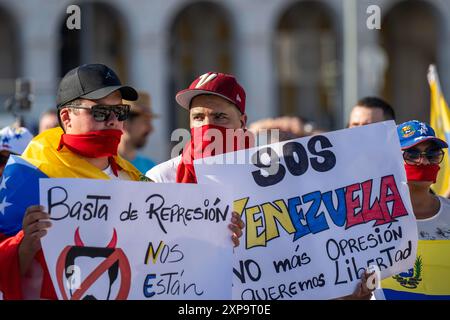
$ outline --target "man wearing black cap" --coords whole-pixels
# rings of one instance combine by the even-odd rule
[[[7,195],[4,200],[8,207],[4,206],[0,218],[0,233],[4,235],[0,247],[0,289],[3,293],[4,299],[56,299],[56,295],[48,272],[41,248],[40,239],[46,235],[46,229],[50,227],[49,216],[38,203],[38,177],[110,179],[139,180],[142,176],[137,169],[117,154],[124,121],[128,116],[130,107],[122,103],[122,99],[133,101],[138,98],[137,92],[131,87],[122,85],[115,72],[103,64],[91,64],[78,67],[68,72],[61,81],[57,96],[57,107],[59,120],[61,127],[48,130],[33,139],[20,160],[35,167],[39,173],[35,178],[29,175],[23,184],[18,183],[12,184],[7,181],[16,181],[22,167],[11,165],[11,170],[5,169],[4,187],[20,192],[31,185],[37,186],[31,198],[27,197],[17,203],[9,203]]]
[[[122,100],[135,101],[139,96],[132,87],[123,86],[114,71],[102,64],[91,64],[81,66],[68,72],[61,81],[57,97],[58,116],[61,127],[47,130],[33,139],[19,161],[25,162],[40,172],[31,178],[29,170],[26,179],[15,179],[13,169],[5,169],[5,180],[1,181],[0,188],[16,189],[20,192],[34,184],[35,188],[19,201],[16,206],[8,202],[7,195],[0,204],[0,291],[5,299],[57,299],[41,248],[40,239],[45,236],[50,225],[49,216],[39,205],[38,179],[43,177],[60,178],[83,178],[102,179],[147,180],[136,168],[117,154],[124,121],[129,117],[130,105],[123,104]],[[229,226],[233,233],[232,238],[235,245],[239,244],[238,237],[242,235],[239,221],[234,220]],[[21,206],[22,210],[12,208]],[[11,185],[8,180],[16,182]]]
[[[65,132],[61,137],[60,144],[58,150],[66,147],[71,151],[82,157],[88,162],[107,173],[112,178],[119,177],[130,180],[125,171],[119,169],[114,158],[117,154],[118,143],[122,134],[124,120],[128,118],[130,106],[122,103],[122,99],[133,101],[137,100],[138,94],[132,87],[122,86],[118,77],[113,71],[104,65],[98,64],[82,66],[70,71],[61,81],[57,98],[58,114],[61,126]]]

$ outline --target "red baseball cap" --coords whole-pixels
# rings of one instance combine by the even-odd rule
[[[177,93],[176,100],[182,107],[189,110],[192,99],[198,95],[207,94],[215,95],[223,98],[234,104],[240,111],[243,115],[245,112],[245,103],[246,95],[244,89],[239,84],[234,76],[226,74],[214,72],[209,72],[202,75],[192,82],[188,89],[183,90]]]

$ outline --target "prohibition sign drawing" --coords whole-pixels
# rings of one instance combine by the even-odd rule
[[[131,282],[131,268],[128,260],[122,249],[116,248],[117,240],[116,230],[114,228],[113,237],[109,244],[105,247],[89,247],[84,245],[79,235],[79,228],[77,228],[74,238],[75,245],[65,247],[58,258],[56,266],[56,271],[58,286],[64,300],[75,300],[88,299],[84,296],[87,291],[104,273],[108,272],[109,282],[109,287],[107,299],[109,299],[112,284],[117,280],[119,270],[120,272],[120,286],[115,300],[123,300],[127,299],[130,290]],[[103,257],[105,258],[80,284],[74,291],[69,288],[70,296],[68,296],[65,284],[66,280],[72,273],[68,271],[75,265],[75,259],[79,257],[88,257],[92,258]],[[97,299],[93,296],[89,296],[89,299]]]

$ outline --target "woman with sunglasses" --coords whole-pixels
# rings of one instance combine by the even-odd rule
[[[403,153],[404,164],[413,208],[418,224],[419,238],[431,240],[446,237],[436,232],[440,226],[445,225],[450,229],[450,200],[435,194],[431,191],[431,185],[436,182],[438,172],[440,168],[439,164],[443,161],[444,155],[444,149],[449,148],[446,142],[436,137],[433,129],[428,124],[414,120],[399,125],[397,129]],[[450,239],[449,233],[447,239]]]
[[[434,130],[428,124],[414,120],[398,125],[397,130],[400,141],[413,211],[417,221],[418,237],[419,241],[415,264],[411,269],[382,281],[383,291],[376,290],[375,295],[377,299],[399,300],[421,299],[450,299],[450,285],[446,285],[450,276],[450,240],[450,224],[450,200],[441,196],[436,195],[431,189],[432,184],[436,182],[439,169],[444,157],[444,149],[449,148],[446,142],[436,137]]]

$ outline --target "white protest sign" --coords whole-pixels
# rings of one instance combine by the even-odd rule
[[[389,121],[372,125],[322,134],[241,151],[234,153],[194,161],[198,182],[232,187],[234,199],[234,210],[241,214],[247,228],[235,253],[233,284],[233,299],[327,299],[340,297],[353,293],[365,268],[372,265],[382,279],[407,269],[414,264],[417,244],[417,230],[408,191],[402,157],[394,121]],[[225,161],[233,158],[242,159],[249,158],[248,164],[233,164]],[[272,165],[277,164],[275,171]]]
[[[159,184],[144,182],[116,181],[81,179],[40,179],[40,202],[50,213],[53,225],[42,240],[42,247],[52,280],[59,299],[230,299],[232,278],[232,248],[231,233],[227,226],[230,222],[232,211],[232,198],[223,188],[190,184]]]

